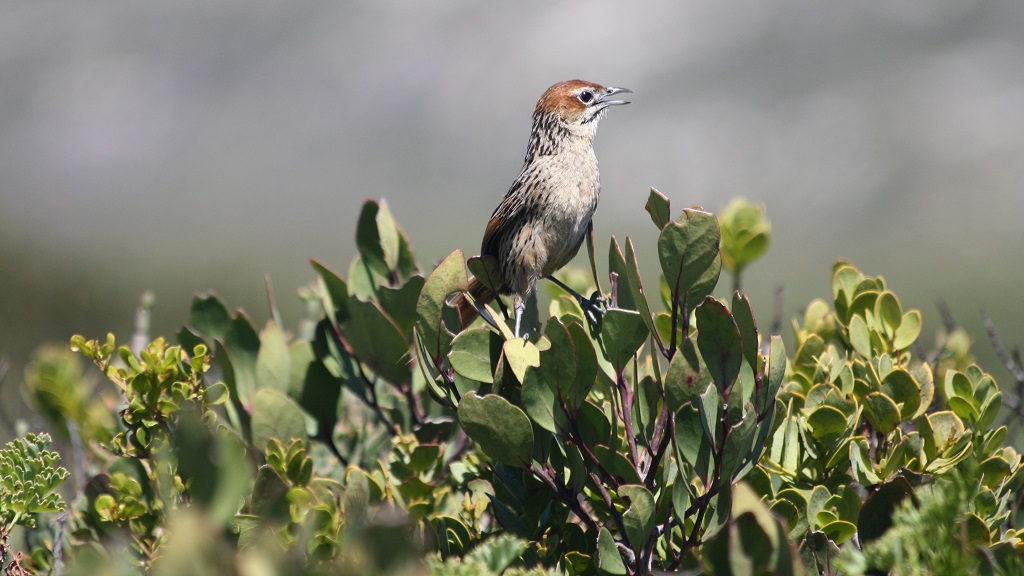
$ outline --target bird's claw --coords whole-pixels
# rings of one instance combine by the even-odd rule
[[[599,292],[595,291],[589,299],[578,295],[578,302],[584,314],[594,331],[599,331],[601,326],[601,321],[606,310],[605,304],[606,300]]]

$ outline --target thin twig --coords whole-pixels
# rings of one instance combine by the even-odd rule
[[[1018,384],[1024,382],[1024,370],[1011,354],[1001,341],[994,323],[986,310],[982,311],[983,324],[986,330],[990,340],[997,355],[1014,378]]]
[[[366,375],[361,362],[355,362],[358,369],[359,374],[365,385],[367,390],[366,402],[378,418],[385,426],[390,436],[394,436],[396,433],[394,429],[394,425],[383,411],[378,401],[374,382],[370,381]]]
[[[551,489],[558,498],[569,507],[576,516],[595,534],[599,529],[598,522],[584,510],[575,494],[569,491],[565,486],[558,483],[545,470],[536,468],[531,462],[527,469]]]
[[[947,333],[950,333],[956,330],[957,324],[948,303],[944,300],[940,299],[936,301],[935,305],[938,310],[943,326]]]
[[[633,405],[634,395],[625,376],[625,371],[623,370],[618,373],[616,383],[620,396],[622,408],[622,417],[628,442],[630,458],[638,475],[641,473],[640,461],[636,444],[633,423]]]
[[[559,427],[559,431],[563,434],[568,437],[570,441],[580,448],[582,454],[589,459],[617,490],[620,485],[618,479],[608,471],[586,443],[583,441],[577,419],[575,417],[569,416],[568,418],[573,429],[568,431]],[[561,409],[568,415],[568,410],[565,404],[564,398],[559,398]]]
[[[644,480],[644,484],[649,489],[653,489],[654,482],[660,462],[664,454],[667,450],[669,437],[668,431],[672,424],[673,419],[669,410],[667,401],[663,401],[661,412],[655,425],[655,429],[651,445],[653,448],[651,462]]]
[[[782,285],[780,285],[775,288],[773,303],[773,312],[772,321],[770,325],[769,335],[779,335],[781,331],[783,319],[783,306],[784,302],[783,297],[784,290]]]
[[[589,475],[595,487],[601,496],[605,504],[615,523],[623,542],[629,547],[629,540],[624,525],[622,515],[615,507],[609,492],[600,479],[594,472],[590,472]]]

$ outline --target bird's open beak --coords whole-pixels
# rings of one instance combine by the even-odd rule
[[[616,105],[622,105],[629,104],[629,101],[619,100],[609,100],[610,97],[616,94],[625,93],[632,93],[631,89],[619,87],[606,87],[604,96],[603,94],[598,101],[603,106],[601,107]]]

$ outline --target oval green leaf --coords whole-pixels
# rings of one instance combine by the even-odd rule
[[[466,378],[479,382],[493,383],[493,373],[500,351],[501,339],[490,330],[485,328],[475,328],[466,330],[458,334],[452,342],[449,360],[454,370]]]
[[[738,375],[742,358],[742,346],[740,333],[732,316],[724,304],[709,296],[695,311],[697,328],[697,343],[701,356],[720,393],[730,387]]]
[[[459,423],[468,436],[480,445],[485,454],[497,461],[516,467],[524,467],[530,463],[533,450],[534,437],[530,420],[524,412],[501,396],[489,394],[481,398],[475,394],[470,394],[463,397],[457,408]]]
[[[609,309],[604,316],[601,332],[601,337],[607,359],[616,371],[622,371],[645,341],[649,333],[648,327],[641,313],[622,309]]]

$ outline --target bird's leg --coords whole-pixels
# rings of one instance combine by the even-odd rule
[[[496,302],[500,309],[506,321],[509,319],[509,315],[507,307],[501,299],[500,297],[495,297],[494,301]]]
[[[518,298],[515,304],[515,338],[519,339],[520,335],[521,322],[525,307],[525,303]]]
[[[599,293],[595,293],[590,299],[586,298],[553,276],[547,276],[546,278],[565,290],[575,298],[586,315],[589,321],[594,325],[600,325],[598,315],[603,315],[604,311],[603,304],[605,300]]]

